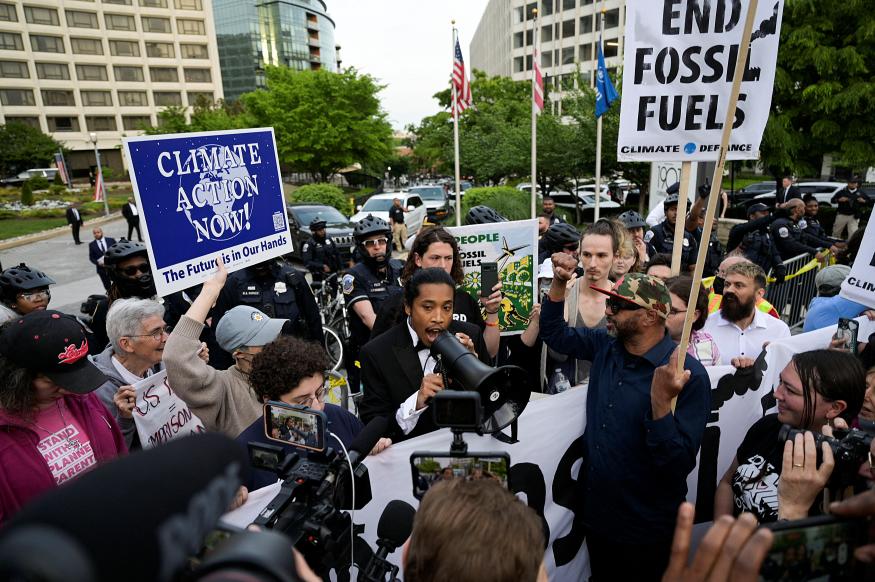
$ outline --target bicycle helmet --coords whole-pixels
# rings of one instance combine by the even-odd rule
[[[357,242],[361,242],[368,237],[379,234],[383,234],[389,236],[391,235],[391,229],[386,221],[370,214],[355,224],[354,231],[354,237]]]
[[[622,223],[625,228],[629,230],[636,228],[642,228],[647,229],[648,227],[644,219],[638,212],[629,210],[622,213],[618,216],[618,220]]]
[[[309,225],[309,230],[314,231],[326,228],[327,224],[326,220],[317,217],[312,220]]]
[[[546,248],[551,252],[557,252],[571,245],[575,245],[579,244],[581,236],[580,232],[573,226],[567,223],[556,223],[548,228],[543,237]]]
[[[4,271],[0,275],[0,295],[5,303],[10,304],[14,304],[18,293],[35,289],[43,288],[56,283],[52,278],[48,276],[43,272],[33,268],[29,267],[24,263],[20,263],[18,266],[9,268]]]
[[[507,219],[488,206],[479,205],[471,208],[467,213],[465,221],[466,225],[479,224],[488,224],[507,221]]]
[[[146,246],[140,243],[122,239],[109,248],[104,255],[104,265],[107,267],[113,267],[122,261],[128,258],[140,255],[144,257],[148,257]]]

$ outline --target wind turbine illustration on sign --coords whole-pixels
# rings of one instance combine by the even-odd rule
[[[511,248],[508,243],[506,237],[502,236],[502,247],[501,254],[495,259],[498,264],[498,271],[501,273],[509,260],[513,258],[516,252],[526,248],[531,245],[526,244]]]

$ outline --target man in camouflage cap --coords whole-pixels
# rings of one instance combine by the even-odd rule
[[[548,296],[542,304],[539,327],[543,341],[555,351],[592,362],[587,396],[582,468],[578,480],[583,498],[582,511],[593,579],[659,580],[668,562],[677,508],[687,495],[686,477],[694,467],[710,408],[710,382],[703,366],[693,358],[686,358],[683,373],[677,373],[676,346],[664,326],[671,304],[667,286],[655,277],[634,273],[623,276],[609,289],[596,289],[608,296],[605,308],[608,329],[569,328],[563,317],[565,287],[578,263],[572,257],[559,253],[552,256],[554,276]],[[677,396],[676,409],[672,410],[670,401]]]

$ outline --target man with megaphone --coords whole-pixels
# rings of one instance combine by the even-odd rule
[[[437,361],[431,352],[432,343],[446,331],[453,333],[458,340],[484,363],[488,362],[489,355],[480,330],[476,325],[453,320],[455,282],[442,268],[419,269],[406,283],[404,289],[404,308],[408,318],[364,345],[360,355],[364,393],[359,408],[362,421],[368,423],[371,419],[382,416],[393,419],[388,436],[396,443],[437,429],[431,413],[423,414],[428,410],[430,399],[445,388],[442,375],[436,372]]]

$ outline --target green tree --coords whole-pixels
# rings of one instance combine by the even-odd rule
[[[322,204],[334,207],[339,211],[348,216],[351,214],[351,206],[348,199],[344,194],[342,189],[332,184],[317,183],[302,186],[293,191],[291,197],[294,202],[306,202]]]
[[[241,98],[253,126],[271,126],[275,128],[277,145],[280,161],[297,171],[308,172],[323,182],[340,169],[358,163],[365,167],[383,166],[391,154],[392,130],[380,105],[378,94],[382,87],[369,75],[359,74],[353,67],[336,74],[327,70],[312,71],[296,71],[288,68],[266,67],[266,89],[244,94]]]
[[[824,155],[831,154],[836,165],[858,170],[875,165],[875,13],[870,0],[847,0],[835,3],[824,0],[789,0],[785,3],[771,113],[761,147],[763,164],[777,177],[787,170],[802,175],[819,175]]]
[[[143,128],[148,135],[209,131],[216,131],[246,128],[248,119],[243,115],[244,111],[243,105],[239,102],[229,103],[221,100],[213,102],[200,96],[192,108],[190,120],[186,120],[187,107],[175,106],[166,107],[158,113],[159,126],[148,126]]]
[[[0,127],[0,178],[12,176],[29,169],[48,167],[55,153],[61,148],[61,144],[38,129],[21,123],[10,123]]]
[[[20,199],[21,203],[26,206],[32,206],[34,202],[34,198],[33,191],[32,187],[29,181],[25,181],[21,186]]]

